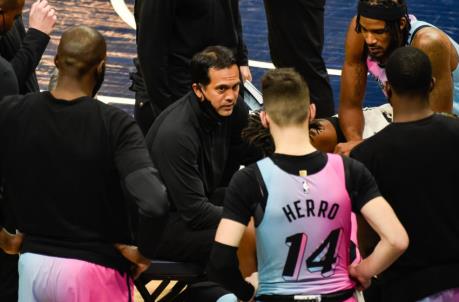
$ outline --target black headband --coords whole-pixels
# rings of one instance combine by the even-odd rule
[[[358,15],[361,16],[372,19],[377,19],[387,21],[393,21],[397,20],[401,18],[407,14],[407,8],[405,4],[401,5],[398,5],[390,7],[386,7],[382,5],[372,5],[367,2],[360,1],[358,7]]]

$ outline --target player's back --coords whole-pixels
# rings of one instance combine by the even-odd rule
[[[3,128],[0,132],[5,149],[2,155],[2,166],[5,179],[5,192],[17,219],[17,228],[28,235],[24,249],[39,253],[74,257],[77,249],[81,260],[107,259],[106,254],[110,257],[117,258],[112,242],[129,242],[130,238],[126,206],[115,161],[115,157],[120,145],[127,146],[131,143],[121,139],[136,124],[126,113],[88,97],[82,97],[73,101],[57,100],[49,92],[44,92],[6,98],[1,103],[0,123]],[[136,139],[135,134],[130,132],[132,141]]]
[[[451,284],[457,277],[459,266],[459,221],[457,217],[459,206],[457,199],[457,185],[459,181],[459,119],[434,114],[419,121],[391,124],[352,151],[351,156],[363,162],[374,176],[382,195],[387,199],[410,236],[410,244],[407,250],[382,276],[388,281],[393,280],[392,290],[398,295],[402,292],[412,292],[420,294],[425,290],[427,295],[442,289],[447,283],[456,288],[459,283]],[[385,294],[389,295],[389,290],[385,290]],[[392,301],[389,296],[388,301]]]
[[[269,157],[257,163],[267,191],[267,198],[266,205],[261,221],[257,226],[257,252],[260,284],[258,295],[326,294],[354,288],[354,283],[349,279],[348,268],[350,261],[349,252],[352,208],[350,198],[346,188],[343,160],[340,156],[328,154],[326,165],[318,172],[307,176],[300,176],[288,173],[280,168]],[[304,175],[308,172],[300,172]]]

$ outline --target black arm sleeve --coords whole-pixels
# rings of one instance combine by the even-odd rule
[[[237,248],[216,242],[214,242],[207,270],[209,280],[213,281],[220,284],[225,288],[236,295],[240,299],[246,301],[252,298],[255,290],[252,285],[244,280],[239,270],[239,264],[237,256]]]
[[[135,202],[139,210],[138,214],[139,218],[138,222],[137,239],[137,243],[142,254],[148,257],[154,257],[158,247],[159,242],[167,222],[167,215],[169,206],[166,189],[160,180],[156,169],[151,167],[147,167],[131,173],[125,178],[124,183],[125,190],[128,198]]]
[[[133,119],[127,114],[116,108],[110,108],[110,127],[114,144],[115,156],[114,155],[115,164],[124,186],[127,199],[135,202],[138,208],[138,222],[137,243],[141,252],[148,257],[153,257],[156,251],[158,243],[166,223],[168,208],[168,202],[166,190],[159,178],[155,169],[154,169],[140,129]]]
[[[137,45],[138,57],[141,70],[149,96],[161,109],[165,109],[171,102],[170,100],[171,96],[168,85],[167,77],[168,66],[169,44],[172,31],[172,23],[174,19],[174,14],[175,0],[145,0],[138,4],[142,6],[138,9],[139,19],[138,17]]]
[[[360,213],[360,209],[368,202],[377,197],[381,196],[378,187],[374,178],[367,168],[363,164],[356,160],[347,157],[343,157],[344,164],[346,177],[346,188],[350,195],[352,203],[352,208],[355,213]]]

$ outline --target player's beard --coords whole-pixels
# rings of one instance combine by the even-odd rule
[[[378,56],[373,56],[369,50],[367,44],[365,44],[366,52],[371,59],[372,60],[377,62],[380,66],[384,66],[385,65],[387,60],[392,53],[394,51],[401,46],[399,41],[393,37],[392,37],[389,45],[382,55]]]

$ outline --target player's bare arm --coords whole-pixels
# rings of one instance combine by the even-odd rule
[[[350,274],[359,282],[361,287],[365,288],[370,285],[369,281],[371,277],[379,274],[392,264],[407,248],[409,243],[409,239],[407,234],[394,212],[386,200],[382,197],[377,197],[370,201],[362,207],[361,212],[364,218],[380,237],[380,240],[371,254],[360,263],[350,268]]]
[[[450,72],[455,69],[457,65],[457,54],[446,34],[435,28],[430,27],[419,30],[412,43],[412,46],[422,50],[427,54],[432,64],[432,74],[436,81],[436,85],[430,95],[430,105],[432,110],[438,112],[451,112],[453,107],[453,80]]]
[[[346,51],[341,80],[341,87],[339,111],[340,123],[341,128],[348,142],[342,144],[338,144],[336,152],[348,154],[349,152],[362,138],[364,119],[362,111],[362,106],[365,93],[367,77],[367,68],[363,60],[364,46],[364,40],[362,36],[355,31],[356,19],[355,16],[349,25],[346,38],[345,51]]]

